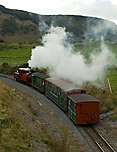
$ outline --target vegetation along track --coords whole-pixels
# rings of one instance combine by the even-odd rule
[[[88,135],[92,140],[101,152],[116,152],[113,148],[103,136],[93,127],[85,127],[83,128]]]
[[[106,140],[103,136],[99,134],[97,130],[93,127],[82,127],[82,128],[91,139],[97,147],[98,147],[99,151],[104,152],[116,152],[113,148]],[[13,77],[13,76],[6,75],[2,74],[0,74],[0,77],[5,77],[3,78],[11,79],[15,81]],[[102,117],[103,119],[103,116]]]

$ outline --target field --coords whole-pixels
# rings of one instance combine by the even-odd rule
[[[1,46],[0,44],[0,65],[4,63],[7,63],[12,66],[19,65],[26,63],[28,63],[26,62],[30,59],[31,53],[32,45],[22,45],[20,46],[16,44],[12,45],[8,44],[10,45],[6,44],[6,46],[2,44]]]

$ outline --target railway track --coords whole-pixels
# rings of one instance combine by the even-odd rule
[[[7,74],[1,74],[0,72],[0,77],[1,77],[14,80],[15,81],[13,78],[13,76],[5,75]]]
[[[113,149],[113,148],[104,137],[100,134],[99,133],[95,128],[91,127],[85,127],[83,128],[84,130],[95,144],[98,148],[100,152],[117,152],[117,151]]]
[[[111,111],[109,112],[100,114],[100,120],[103,120],[107,118],[113,114],[113,112]]]

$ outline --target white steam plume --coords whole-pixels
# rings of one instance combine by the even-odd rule
[[[101,52],[97,54],[92,54],[90,58],[91,58],[91,61],[88,65],[85,61],[85,60],[84,56],[79,53],[80,52],[74,54],[72,48],[72,46],[66,42],[67,37],[67,33],[66,33],[64,28],[60,27],[51,27],[48,33],[43,38],[43,46],[37,46],[34,50],[33,48],[32,53],[31,60],[29,60],[29,65],[32,67],[38,67],[40,68],[45,67],[43,68],[48,67],[51,76],[55,76],[66,79],[78,84],[81,84],[86,81],[93,81],[93,82],[98,79],[100,80],[104,79],[105,71],[109,66],[113,65],[114,56],[109,50],[106,46],[102,40],[101,48]]]

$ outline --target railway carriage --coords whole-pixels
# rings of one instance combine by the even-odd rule
[[[94,124],[98,122],[99,120],[100,107],[99,100],[98,100],[92,96],[85,94],[80,94],[79,96],[77,95],[70,95],[68,98],[68,116],[76,125],[83,124]]]
[[[80,89],[74,84],[68,81],[62,79],[56,78],[48,78],[46,79],[45,88],[45,95],[58,105],[64,112],[67,112],[68,110],[68,95],[79,94],[85,93],[87,92],[83,89]]]
[[[41,93],[45,93],[45,79],[49,77],[49,76],[42,73],[36,72],[37,73],[33,73],[31,77],[32,86],[41,92]]]

